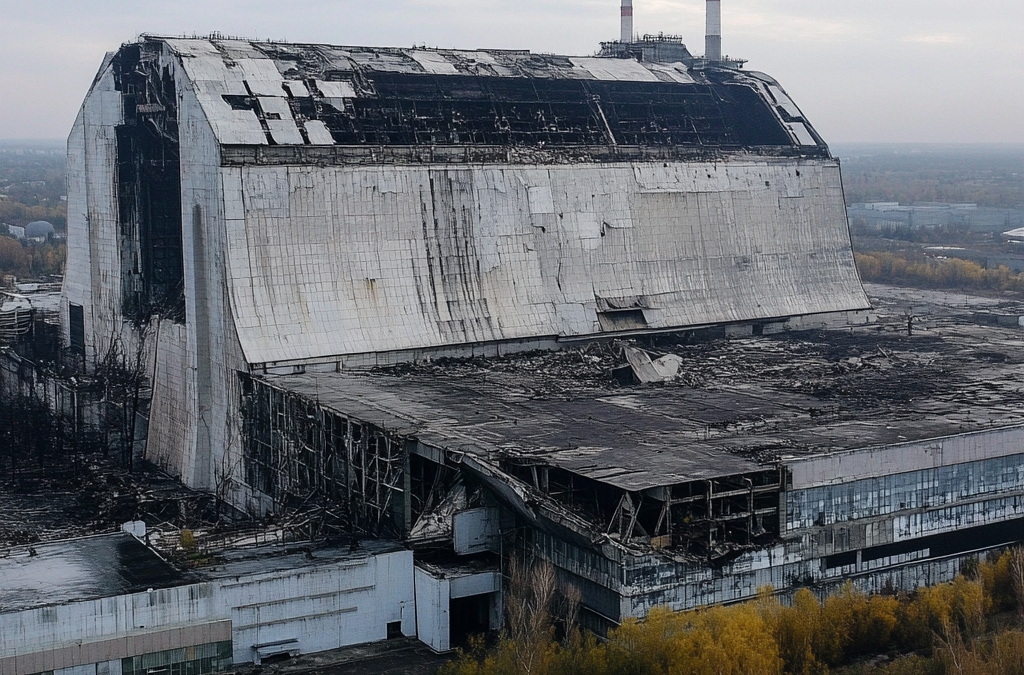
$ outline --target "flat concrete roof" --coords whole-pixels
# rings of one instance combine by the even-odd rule
[[[349,544],[338,546],[316,546],[309,542],[254,546],[239,546],[214,552],[211,563],[203,566],[186,576],[129,534],[119,533],[20,546],[0,552],[0,613],[120,595],[205,581],[271,573],[342,562],[361,563],[371,556],[408,550],[397,541],[360,539],[355,549]]]
[[[119,533],[17,547],[4,551],[4,557],[0,557],[0,614],[39,607],[139,592],[149,589],[165,588],[185,583],[185,578],[163,559],[130,535]]]
[[[238,546],[215,552],[214,562],[197,570],[197,574],[205,579],[212,580],[271,573],[342,562],[360,563],[373,556],[409,550],[397,541],[380,540],[367,538],[359,540],[355,549],[348,544],[340,546],[318,546],[308,542],[301,542],[253,547]]]
[[[683,358],[679,379],[668,383],[620,385],[608,375],[609,368],[626,363],[614,342],[564,351],[394,367],[367,372],[323,373],[267,377],[272,384],[313,400],[340,413],[438,448],[469,450],[499,458],[505,454],[552,465],[625,489],[637,490],[770,468],[781,457],[885,445],[1024,423],[1024,330],[972,324],[970,315],[980,309],[999,309],[1001,300],[869,285],[868,290],[880,318],[876,325],[838,331],[815,331],[695,342],[685,336],[667,335],[638,339],[635,344],[656,354],[674,353]],[[907,335],[907,314],[913,315],[912,336]]]

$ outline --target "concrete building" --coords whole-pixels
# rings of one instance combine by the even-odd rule
[[[749,336],[695,344],[668,335],[654,340],[649,364],[674,355],[679,372],[668,383],[620,384],[603,376],[616,360],[595,349],[544,357],[383,369],[372,373],[312,373],[251,378],[247,387],[252,427],[244,436],[267,491],[285,498],[316,489],[288,480],[354,451],[367,435],[408,449],[408,482],[396,484],[413,496],[411,546],[429,538],[415,527],[448,507],[433,494],[476,485],[482,490],[481,501],[455,507],[454,531],[440,534],[459,551],[458,514],[494,507],[491,550],[499,551],[501,533],[517,532],[533,551],[556,566],[562,582],[583,590],[583,619],[598,632],[661,605],[682,609],[752,598],[765,585],[786,593],[805,585],[826,591],[850,580],[865,590],[908,589],[953,579],[964,560],[1023,539],[1024,417],[1017,398],[1019,330],[976,325],[970,313],[946,320],[917,303],[919,337],[898,337],[898,316],[883,334],[871,329]],[[384,517],[401,529],[402,511]],[[397,488],[384,504],[401,503]]]
[[[661,603],[679,609],[749,598],[769,583],[781,592],[854,580],[864,588],[909,587],[950,578],[967,557],[1020,538],[1023,461],[1014,367],[981,326],[942,340],[904,342],[865,331],[871,308],[855,270],[838,162],[778,82],[734,60],[693,57],[675,37],[608,43],[597,58],[537,55],[522,51],[395,49],[145,37],[105,59],[69,138],[68,263],[61,310],[67,344],[87,373],[113,349],[141,350],[153,365],[146,456],[170,473],[253,514],[297,512],[316,505],[329,532],[400,542],[415,553],[416,634],[440,651],[450,647],[457,618],[488,628],[501,616],[501,561],[527,550],[556,566],[559,584],[581,588],[584,624],[600,632]]]
[[[630,58],[550,57],[523,52],[406,50],[147,38],[106,59],[69,138],[69,261],[64,289],[67,344],[91,368],[116,344],[145,343],[157,359],[147,455],[194,487],[228,490],[236,503],[258,502],[267,496],[231,468],[241,463],[241,375],[361,367],[447,355],[472,355],[556,346],[590,338],[720,324],[779,322],[797,316],[847,317],[868,307],[854,268],[837,162],[775,80],[759,73]]]
[[[257,662],[271,655],[310,653],[416,633],[412,552],[392,543],[370,542],[358,552],[326,548],[314,552],[242,550],[228,553],[222,562],[185,577],[131,535],[101,536],[15,549],[0,561],[0,675],[51,673],[55,675],[127,675],[166,672],[170,675],[198,675],[226,670],[234,663]]]
[[[852,204],[847,211],[852,225],[865,233],[873,231],[889,234],[927,229],[948,228],[977,232],[999,232],[1024,225],[1024,210],[1003,208],[979,207],[975,204],[960,204],[930,203],[910,205],[901,205],[895,202],[879,202],[877,203]]]
[[[21,240],[26,239],[26,229],[22,227],[10,225],[4,225],[8,235],[16,239]]]

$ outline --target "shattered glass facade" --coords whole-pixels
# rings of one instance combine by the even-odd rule
[[[786,530],[793,530],[894,514],[903,511],[919,509],[933,509],[962,502],[974,502],[985,495],[1004,495],[1009,492],[1019,491],[1024,482],[1024,455],[1013,455],[981,461],[881,476],[849,483],[786,492]]]
[[[168,675],[199,675],[226,670],[233,665],[232,655],[233,651],[232,641],[227,641],[197,645],[191,647],[168,650],[122,659],[121,666],[121,675],[153,675],[158,673]]]
[[[377,536],[398,536],[408,531],[407,499],[409,474],[406,468],[408,460],[402,439],[375,426],[326,409],[309,400],[242,375],[244,464],[245,482],[271,500],[275,510],[301,507],[308,503],[324,506],[316,536],[335,536],[352,531],[361,531]]]

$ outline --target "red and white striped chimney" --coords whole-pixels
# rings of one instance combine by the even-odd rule
[[[632,0],[622,0],[621,11],[621,37],[620,41],[623,43],[633,43],[633,15]]]
[[[721,17],[721,0],[707,0],[706,41],[705,58],[711,61],[722,61]]]

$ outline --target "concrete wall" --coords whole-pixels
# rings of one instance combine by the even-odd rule
[[[1024,448],[1024,426],[960,434],[952,436],[863,449],[859,449],[803,458],[785,458],[784,463],[790,474],[790,488],[796,490],[843,483],[936,467],[950,466],[990,458],[1020,454]]]
[[[434,575],[419,567],[414,567],[417,634],[420,640],[439,653],[451,650],[449,605],[450,597],[450,580]]]
[[[230,608],[235,644],[235,662],[253,661],[253,645],[296,639],[304,653],[321,651],[347,645],[377,641],[387,638],[387,623],[401,621],[404,635],[416,635],[411,550],[298,570],[288,575],[277,573],[243,578],[237,582],[225,581],[219,583],[218,597],[223,605]]]
[[[155,332],[155,364],[153,380],[153,397],[151,403],[146,458],[170,474],[180,478],[194,475],[194,455],[196,424],[193,406],[187,404],[194,398],[194,379],[191,374],[188,362],[188,349],[185,326],[171,321],[160,321]]]
[[[496,630],[501,626],[502,608],[502,577],[497,571],[470,572],[465,570],[430,570],[417,566],[414,570],[416,605],[416,624],[418,638],[439,653],[453,649],[451,630],[452,621],[451,600],[480,596],[488,596],[488,621],[490,630]]]
[[[162,65],[170,69],[178,91],[183,261],[186,320],[184,327],[167,327],[162,332],[162,374],[154,380],[154,422],[148,446],[149,458],[193,488],[214,491],[244,508],[245,494],[240,492],[233,475],[240,463],[241,453],[236,409],[238,400],[236,371],[246,369],[228,308],[225,278],[224,193],[221,181],[219,146],[195,92],[203,86],[185,73],[178,59],[164,50]]]
[[[412,167],[224,167],[228,286],[233,314],[246,361],[260,364],[316,359],[330,356],[544,336],[575,336],[602,332],[602,310],[640,308],[648,327],[687,326],[867,308],[868,304],[856,274],[844,212],[838,163],[831,160],[734,159],[720,163],[618,164],[613,165]]]
[[[114,338],[131,332],[123,325],[121,311],[121,270],[117,222],[116,164],[117,154],[115,126],[122,122],[122,95],[115,89],[113,73],[108,54],[83,104],[68,140],[68,251],[61,306],[62,333],[65,345],[69,345],[68,304],[73,303],[84,308],[86,367],[90,370],[97,360],[102,359]]]
[[[386,639],[388,623],[401,621],[403,635],[416,635],[411,551],[399,551],[310,567],[257,574],[147,592],[22,611],[0,612],[0,675],[19,675],[79,666],[162,650],[232,639],[235,663],[253,661],[253,645],[294,638],[305,653]]]

